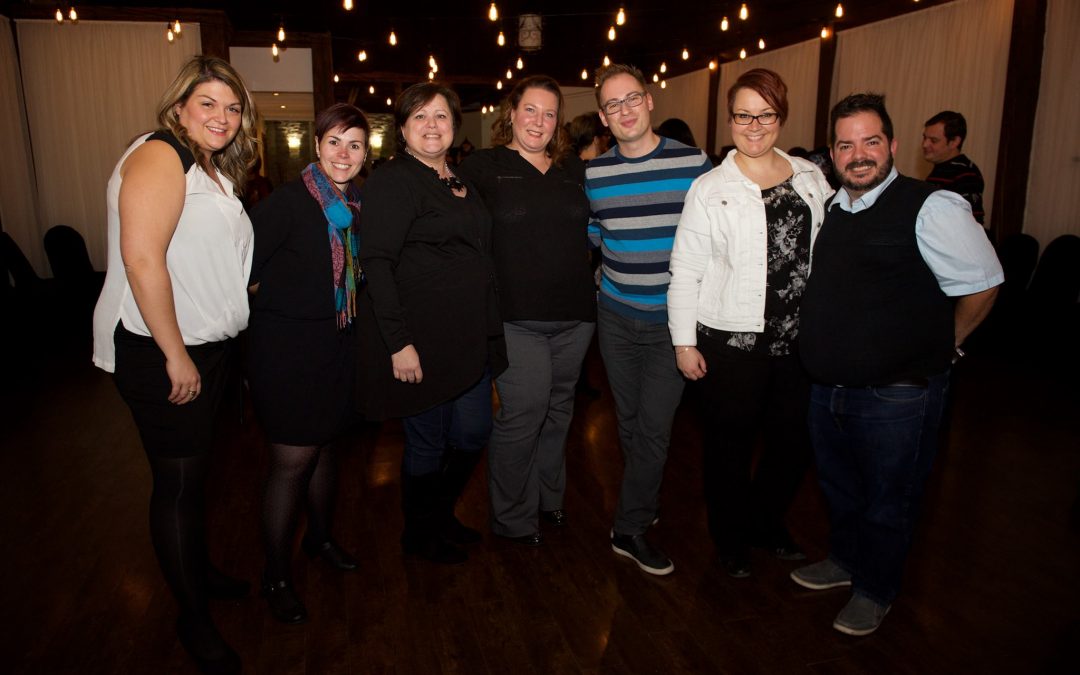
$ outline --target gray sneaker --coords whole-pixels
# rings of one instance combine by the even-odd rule
[[[880,625],[883,619],[890,609],[889,605],[880,605],[871,599],[863,595],[853,594],[850,600],[837,616],[832,626],[837,630],[848,635],[857,636],[864,636],[873,633]]]
[[[650,574],[661,576],[668,575],[674,571],[674,566],[671,560],[662,552],[647,542],[643,535],[621,535],[613,533],[611,537],[612,550],[617,554],[634,560],[640,569]]]
[[[796,569],[790,573],[791,579],[801,586],[814,590],[821,590],[851,585],[852,575],[840,567],[830,559],[827,558],[819,562]]]

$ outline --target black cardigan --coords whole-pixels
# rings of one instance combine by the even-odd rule
[[[507,366],[497,305],[495,278],[490,256],[491,219],[473,185],[465,198],[455,197],[434,170],[403,152],[375,171],[362,188],[360,259],[367,280],[358,311],[358,408],[367,419],[410,416],[455,398],[477,382],[488,364],[494,377]],[[411,344],[417,349],[424,378],[420,384],[401,383],[393,378],[390,355]]]
[[[591,207],[583,189],[584,165],[576,156],[568,157],[562,166],[553,165],[543,174],[513,149],[501,146],[473,153],[460,168],[460,173],[476,185],[494,219],[493,253],[499,286],[500,309],[504,321],[528,320],[547,321],[596,321],[595,285],[589,265],[587,229]]]

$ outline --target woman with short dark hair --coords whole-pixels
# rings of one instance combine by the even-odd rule
[[[491,379],[506,366],[490,251],[491,219],[478,193],[450,169],[445,158],[461,120],[460,102],[453,91],[436,83],[427,82],[409,87],[398,98],[394,108],[399,147],[394,157],[373,173],[364,186],[360,257],[367,279],[360,322],[359,408],[367,419],[402,418],[405,440],[401,471],[405,527],[401,542],[405,553],[440,563],[459,564],[468,558],[457,545],[479,541],[480,533],[459,523],[453,509],[486,445],[491,427]]]

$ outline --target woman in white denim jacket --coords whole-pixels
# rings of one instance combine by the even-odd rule
[[[785,84],[775,72],[757,68],[742,75],[728,92],[729,123],[736,147],[719,166],[695,181],[688,193],[676,234],[671,259],[671,279],[668,295],[669,326],[680,372],[698,385],[704,432],[703,478],[710,532],[725,570],[734,578],[750,575],[750,546],[764,547],[783,560],[797,560],[805,557],[788,532],[783,519],[812,457],[806,425],[809,384],[797,357],[798,306],[810,267],[810,250],[824,217],[824,204],[833,192],[818,168],[809,161],[789,156],[774,147],[788,112]],[[759,431],[765,430],[765,449],[753,475],[750,466]]]

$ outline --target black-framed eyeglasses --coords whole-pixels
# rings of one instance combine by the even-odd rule
[[[762,125],[770,125],[776,123],[780,116],[774,112],[766,112],[758,115],[752,115],[745,113],[736,113],[732,114],[732,119],[735,124],[746,126],[751,124],[756,120]]]
[[[631,108],[639,106],[644,100],[645,92],[632,92],[622,99],[609,101],[603,104],[603,109],[606,114],[613,115],[620,112],[624,104]]]

